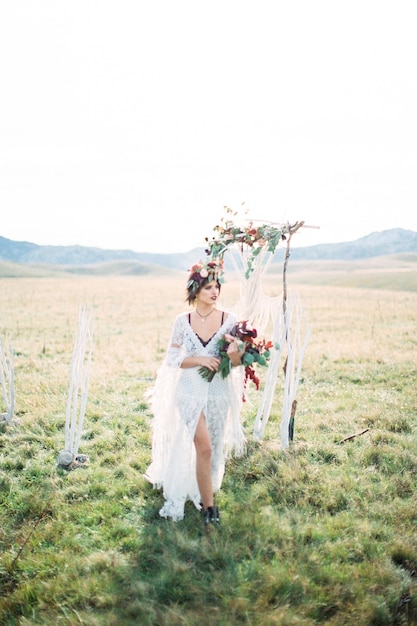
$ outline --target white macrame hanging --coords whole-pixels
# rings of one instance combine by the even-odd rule
[[[238,302],[231,308],[239,320],[249,320],[251,324],[255,327],[260,335],[264,334],[271,318],[273,322],[278,305],[279,298],[267,296],[263,291],[263,276],[267,271],[272,260],[272,254],[268,253],[265,248],[261,250],[256,259],[256,263],[252,264],[252,270],[248,272],[248,258],[245,250],[241,246],[237,249],[227,249],[226,254],[230,260],[239,278],[240,294]]]

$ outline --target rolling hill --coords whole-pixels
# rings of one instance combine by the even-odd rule
[[[142,253],[130,250],[112,250],[75,245],[71,246],[44,246],[29,242],[21,242],[8,239],[0,236],[0,261],[16,264],[33,265],[66,266],[67,271],[70,267],[82,267],[120,262],[135,262],[145,266],[158,266],[185,271],[196,259],[204,257],[204,248],[198,248],[182,253]],[[291,259],[303,261],[314,260],[357,260],[412,252],[417,252],[417,232],[397,228],[379,232],[375,232],[356,240],[348,242],[316,245],[307,247],[291,248]],[[276,262],[281,261],[284,251],[283,247],[276,252]],[[137,266],[130,265],[130,271],[137,272]]]

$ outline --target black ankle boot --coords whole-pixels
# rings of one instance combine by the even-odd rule
[[[218,508],[215,506],[210,506],[206,508],[208,509],[203,509],[202,514],[203,512],[203,517],[204,523],[205,525],[209,524],[214,523],[220,524],[220,514]]]

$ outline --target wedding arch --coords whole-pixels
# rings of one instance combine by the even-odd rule
[[[208,256],[230,263],[239,277],[240,291],[239,299],[233,309],[238,319],[248,320],[263,335],[270,323],[272,327],[272,340],[276,347],[271,356],[254,425],[254,434],[257,439],[262,439],[270,415],[279,374],[279,367],[282,360],[284,377],[280,432],[281,445],[284,449],[289,447],[289,441],[293,439],[295,414],[297,405],[296,397],[304,354],[311,333],[304,307],[299,296],[288,289],[287,280],[287,271],[292,237],[303,227],[307,227],[303,221],[293,223],[279,224],[271,222],[263,223],[247,219],[243,222],[237,218],[237,212],[226,207],[226,216],[213,228],[214,235],[211,239],[205,238],[208,245],[206,252]],[[274,258],[275,253],[280,244],[285,244],[285,251],[282,276],[282,293],[278,296],[267,296],[264,292],[263,285],[266,274]]]

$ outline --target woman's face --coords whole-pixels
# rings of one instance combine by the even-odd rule
[[[196,297],[196,302],[207,305],[215,305],[219,297],[220,289],[218,282],[215,280],[213,280],[203,286],[198,293]]]

